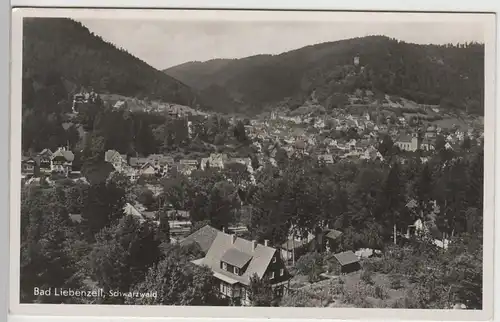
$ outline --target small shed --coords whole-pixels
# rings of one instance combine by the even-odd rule
[[[336,261],[338,265],[338,272],[342,274],[344,274],[360,270],[361,268],[359,261],[359,258],[351,251],[346,251],[344,252],[338,253],[333,256],[333,257]]]

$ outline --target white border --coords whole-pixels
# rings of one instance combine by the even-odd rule
[[[169,10],[107,10],[91,9],[87,10],[57,9],[15,9],[12,16],[11,97],[11,139],[10,154],[11,158],[10,207],[10,231],[19,233],[20,191],[20,181],[18,176],[20,172],[21,98],[22,20],[23,16],[59,16],[77,18],[89,17],[98,18],[110,17],[111,12],[113,19],[128,19],[132,18],[149,19],[191,19],[236,21],[249,20],[290,20],[329,19],[354,21],[363,19],[404,22],[415,21],[458,21],[466,19],[475,19],[485,24],[485,83],[486,87],[485,104],[485,197],[484,254],[484,309],[480,311],[430,310],[362,309],[292,308],[179,307],[167,306],[108,306],[19,304],[19,234],[11,234],[10,256],[11,280],[11,313],[16,314],[43,315],[131,316],[160,317],[167,315],[171,317],[190,317],[275,318],[333,318],[352,319],[367,318],[384,319],[393,318],[411,320],[484,320],[492,317],[493,299],[493,249],[486,246],[493,245],[494,176],[494,154],[489,152],[494,151],[495,118],[494,102],[495,34],[495,16],[488,15],[478,20],[477,15],[469,14],[465,15],[428,13],[424,14],[364,13],[314,12],[214,11]]]

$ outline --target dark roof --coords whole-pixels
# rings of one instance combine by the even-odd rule
[[[224,262],[239,268],[243,268],[252,258],[252,256],[251,255],[240,251],[234,248],[229,248],[224,254],[220,260]]]
[[[340,253],[333,255],[342,266],[354,263],[359,261],[358,257],[351,251],[346,251],[344,252]]]
[[[342,235],[342,232],[332,229],[331,229],[324,231],[326,232],[325,237],[332,239],[336,239]]]
[[[180,243],[181,247],[182,246],[188,245],[193,243],[197,244],[204,253],[207,253],[213,242],[217,236],[218,230],[208,225],[206,225],[184,239]]]

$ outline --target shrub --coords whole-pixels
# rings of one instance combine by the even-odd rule
[[[309,276],[309,281],[314,282],[318,280],[319,276],[323,271],[323,267],[322,266],[323,262],[322,258],[320,254],[315,252],[316,253],[308,253],[299,258],[296,264],[297,273]]]
[[[363,270],[361,274],[361,280],[365,282],[365,283],[369,285],[373,285],[372,275],[372,271],[370,270]]]
[[[401,288],[402,286],[401,276],[397,274],[392,274],[390,278],[391,278],[390,287],[393,289],[397,290]]]
[[[374,290],[375,296],[375,297],[383,300],[388,298],[388,293],[386,289],[382,287],[377,285]]]

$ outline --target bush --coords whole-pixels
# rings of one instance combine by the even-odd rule
[[[371,270],[366,270],[366,269],[362,271],[361,276],[361,280],[365,282],[365,283],[369,285],[373,285],[372,274],[373,274]]]
[[[388,293],[386,289],[380,286],[376,286],[374,290],[375,296],[375,297],[383,300],[388,298]]]
[[[391,278],[390,287],[393,289],[397,290],[403,287],[402,286],[401,276],[397,274],[392,274],[390,278]]]
[[[315,252],[313,253],[308,253],[299,258],[296,264],[297,273],[304,275],[309,276],[309,281],[314,282],[318,280],[320,274],[324,271],[322,266],[323,262],[321,255]]]

